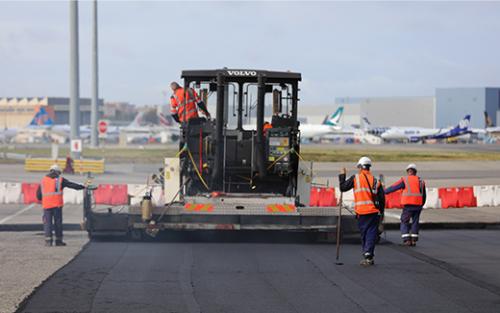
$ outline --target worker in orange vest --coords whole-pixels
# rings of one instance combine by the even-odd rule
[[[172,82],[170,86],[173,92],[170,101],[171,114],[174,119],[179,123],[183,123],[187,122],[192,119],[198,118],[198,106],[208,119],[211,117],[209,113],[205,103],[201,99],[193,88],[189,88],[185,91],[177,82]]]
[[[368,157],[361,157],[357,164],[358,173],[346,180],[347,171],[344,167],[339,176],[340,191],[345,192],[353,189],[354,193],[354,205],[361,237],[363,258],[359,265],[366,266],[374,265],[374,254],[375,246],[379,236],[378,227],[380,216],[384,209],[385,205],[385,199],[383,187],[379,181],[371,174],[370,170],[372,163]]]
[[[265,123],[264,121],[263,127],[263,131],[264,135],[267,135],[267,132],[268,130],[273,128],[272,124],[266,121]]]
[[[385,194],[389,194],[398,190],[403,190],[401,197],[401,203],[403,206],[403,211],[400,218],[401,222],[400,227],[403,244],[407,246],[415,246],[419,236],[419,218],[424,204],[426,200],[426,192],[425,183],[417,174],[417,169],[416,165],[412,163],[406,167],[407,176],[403,177],[385,190]]]
[[[43,179],[37,191],[37,199],[42,202],[43,212],[43,218],[45,238],[45,246],[52,246],[52,230],[54,227],[55,237],[56,237],[55,244],[57,246],[64,246],[67,244],[63,242],[63,231],[62,210],[64,202],[63,199],[63,189],[67,187],[76,190],[80,190],[86,188],[82,185],[71,182],[61,176],[61,168],[56,164],[51,166],[49,173]]]

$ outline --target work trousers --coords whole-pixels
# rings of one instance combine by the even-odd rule
[[[63,224],[62,211],[62,207],[56,207],[58,208],[44,209],[43,212],[43,219],[45,238],[47,240],[52,240],[52,234],[54,229],[56,240],[62,240],[63,236]]]
[[[370,258],[374,256],[375,245],[377,241],[378,236],[378,232],[379,216],[377,212],[372,214],[360,215],[358,217],[358,225],[361,235],[362,251],[364,256]]]
[[[400,220],[401,220],[400,228],[402,239],[405,241],[411,240],[416,241],[418,240],[419,228],[419,218],[422,210],[422,206],[405,206],[403,209]]]

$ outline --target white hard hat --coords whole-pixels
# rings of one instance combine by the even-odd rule
[[[365,156],[364,156],[360,158],[357,164],[358,166],[362,165],[360,166],[368,166],[366,165],[371,166],[372,164],[371,159]]]
[[[417,168],[416,164],[413,163],[409,164],[406,168],[406,170],[412,169],[416,171],[417,169]]]
[[[61,169],[58,164],[54,164],[50,167],[50,171],[61,172]]]

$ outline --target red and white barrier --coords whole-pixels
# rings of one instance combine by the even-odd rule
[[[112,205],[128,205],[128,196],[127,185],[125,184],[116,184],[118,185],[113,185],[112,191],[111,202]]]
[[[318,207],[319,205],[319,200],[320,196],[321,188],[317,187],[312,187],[310,191],[310,199],[309,206],[314,207]]]
[[[128,184],[128,195],[130,199],[130,205],[139,205],[142,199],[145,194],[149,189],[148,189],[146,184]]]
[[[500,186],[479,186],[452,187],[442,188],[426,188],[427,196],[424,208],[450,208],[496,206],[500,206]],[[96,204],[111,205],[138,205],[147,191],[152,191],[152,200],[154,205],[162,206],[171,199],[165,199],[161,186],[148,186],[144,184],[101,184],[94,192]],[[0,204],[22,204],[41,203],[35,198],[39,183],[20,183],[0,182]],[[338,205],[340,194],[339,188],[327,187],[312,187],[309,206],[318,207],[334,207]],[[83,204],[83,191],[66,188],[64,192],[64,204]],[[401,208],[401,191],[386,195],[386,209]],[[354,207],[354,195],[352,190],[343,193],[343,204],[348,207]]]
[[[438,191],[441,202],[441,208],[445,209],[450,208],[457,208],[458,206],[458,189],[454,187],[450,187],[446,188],[439,188],[439,191]]]
[[[40,185],[41,184],[35,183],[23,183],[22,182],[21,187],[23,202],[25,204],[40,203],[40,202],[37,198],[37,191]]]
[[[474,194],[474,191],[472,186],[468,187],[459,187],[457,197],[458,195],[458,207],[462,208],[463,207],[476,207],[477,205],[477,200]]]
[[[67,204],[82,204],[83,202],[83,191],[81,190],[77,190],[66,188],[63,193],[64,203]]]
[[[402,208],[401,200],[402,190],[398,190],[398,191],[385,195],[385,206],[387,209]]]
[[[494,187],[493,204],[495,206],[500,206],[500,186],[496,186]]]
[[[431,188],[426,188],[426,202],[423,209],[432,208],[455,208],[487,206],[493,205],[500,206],[500,186],[467,186],[463,187]],[[401,204],[401,197],[402,191],[400,190],[386,195],[386,209],[399,209],[403,207]],[[315,187],[311,189],[311,206],[318,201],[321,196],[321,188]],[[346,206],[352,207],[354,199],[352,190],[343,193],[343,201]],[[340,193],[339,188],[336,188],[337,200]]]
[[[423,208],[425,209],[430,208],[441,208],[441,201],[440,201],[438,188],[426,188],[426,201]]]
[[[343,201],[343,205],[349,208],[354,208],[354,194],[352,189],[350,190],[342,193]],[[336,186],[335,190],[337,197],[337,198],[339,202],[341,191],[340,193],[340,189],[337,187]]]
[[[2,185],[0,192],[4,195],[0,197],[2,199],[2,203],[7,204],[13,204],[22,203],[22,185],[19,183],[12,183],[6,182],[8,183],[1,183]]]
[[[153,186],[152,195],[151,193],[152,198],[152,202],[154,206],[164,206],[166,203],[167,200],[169,202],[173,199],[165,199],[163,190],[161,186]]]
[[[474,186],[474,193],[476,197],[477,201],[477,206],[481,207],[486,206],[493,206],[494,204],[495,190],[494,186],[484,185],[486,186]]]

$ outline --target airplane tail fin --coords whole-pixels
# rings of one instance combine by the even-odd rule
[[[158,117],[160,125],[166,127],[172,126],[172,120],[163,114],[164,113],[158,112]]]
[[[487,112],[488,111],[484,111],[485,124],[485,128],[490,127],[494,126],[493,125],[492,119],[489,116]]]
[[[365,129],[367,129],[373,126],[372,125],[371,123],[365,115],[363,118],[362,116],[363,128]]]
[[[466,115],[459,123],[455,128],[459,130],[468,130],[470,127],[470,120],[471,116],[470,115]]]
[[[53,121],[44,107],[40,107],[33,118],[29,124],[29,126],[51,126],[55,123]]]
[[[144,112],[140,111],[142,112],[138,112],[134,119],[128,126],[129,127],[137,127],[141,126],[143,119]]]
[[[323,123],[324,125],[333,126],[339,126],[340,124],[341,118],[343,114],[344,108],[345,107],[339,107],[336,111],[325,119]]]

